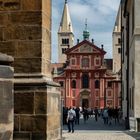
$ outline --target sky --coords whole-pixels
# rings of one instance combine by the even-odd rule
[[[119,7],[120,0],[67,0],[68,2],[69,9],[73,27],[75,39],[75,45],[78,38],[81,42],[83,38],[82,34],[85,27],[85,21],[87,18],[88,29],[90,33],[90,40],[93,38],[96,46],[101,47],[101,43],[102,44],[104,45],[104,49],[107,53],[104,58],[112,58],[112,32],[114,27],[118,9]],[[52,63],[58,62],[58,38],[57,34],[59,27],[62,15],[65,0],[52,0],[52,59],[51,57]]]

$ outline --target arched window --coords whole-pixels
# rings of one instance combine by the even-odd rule
[[[97,80],[95,82],[95,88],[100,88],[100,82],[101,81]]]
[[[89,88],[89,78],[88,74],[83,74],[82,79],[82,88]]]
[[[76,88],[76,80],[72,80],[72,88]]]

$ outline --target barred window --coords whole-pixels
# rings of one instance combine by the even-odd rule
[[[88,74],[83,74],[82,79],[82,88],[89,88],[89,78]]]

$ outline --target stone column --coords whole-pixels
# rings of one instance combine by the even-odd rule
[[[1,53],[0,54],[0,140],[12,140],[13,138],[13,125],[14,115],[13,111],[14,107],[13,102],[13,71],[12,67],[9,66],[10,63],[13,62],[13,58],[9,56],[5,55]]]
[[[15,69],[14,78],[14,116],[14,139],[17,140],[21,139],[26,140],[54,140],[62,137],[60,132],[61,128],[60,122],[61,122],[60,116],[61,112],[60,97],[60,93],[58,84],[54,83],[51,78],[50,66],[51,50],[51,0],[0,0],[0,51],[8,54],[14,56],[14,71]]]

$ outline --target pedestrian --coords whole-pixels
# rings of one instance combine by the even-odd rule
[[[67,107],[63,107],[63,125],[67,124],[67,121],[68,109]]]
[[[78,124],[79,125],[80,113],[80,108],[78,106],[75,110],[76,114],[75,124]]]
[[[95,113],[95,120],[98,121],[98,115],[99,113],[97,108],[96,106],[94,111]]]
[[[68,113],[67,119],[68,127],[68,132],[71,132],[71,130],[73,134],[74,132],[74,123],[76,116],[75,110],[70,107]]]
[[[115,125],[117,121],[119,124],[119,110],[117,106],[116,107],[114,110],[114,113]]]
[[[108,109],[106,107],[103,112],[103,116],[104,124],[108,124]]]
[[[111,125],[112,123],[113,111],[113,109],[112,108],[108,108],[108,124]]]
[[[84,122],[85,124],[88,119],[88,112],[86,108],[84,106],[83,110],[83,114]]]

